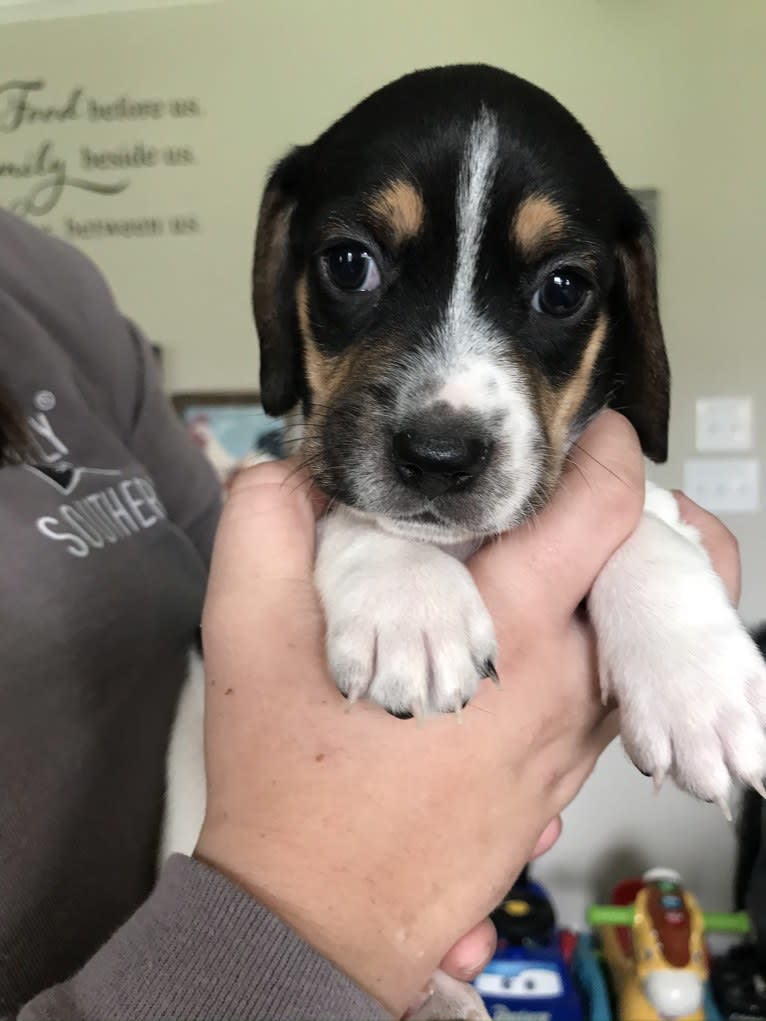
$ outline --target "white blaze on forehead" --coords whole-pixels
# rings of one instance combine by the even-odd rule
[[[493,430],[496,450],[492,471],[507,482],[504,498],[492,497],[486,508],[499,529],[507,527],[537,485],[542,465],[535,452],[542,430],[525,377],[509,356],[509,337],[483,312],[475,296],[478,261],[482,240],[491,211],[491,201],[499,157],[499,128],[496,116],[483,107],[470,128],[459,172],[456,196],[456,235],[455,274],[445,314],[435,338],[436,342],[412,373],[411,382],[402,392],[407,412],[421,412],[442,401],[457,411],[484,414]],[[425,385],[429,395],[424,407],[422,393]]]
[[[498,365],[485,357],[474,356],[461,365],[457,365],[449,373],[440,389],[435,393],[434,402],[446,402],[457,410],[464,409],[490,409],[504,406],[508,404],[509,377],[507,372],[501,372]]]
[[[460,171],[456,200],[457,241],[456,272],[448,313],[448,328],[457,333],[470,329],[470,321],[473,317],[473,287],[480,244],[487,216],[492,185],[495,177],[499,138],[497,119],[483,107],[470,131]]]

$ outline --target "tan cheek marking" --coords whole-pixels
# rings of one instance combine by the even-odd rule
[[[388,185],[372,197],[368,207],[373,216],[388,227],[396,244],[401,244],[415,238],[422,230],[425,214],[424,204],[421,194],[410,182],[398,180]]]
[[[305,368],[311,394],[318,395],[323,401],[326,388],[325,381],[324,362],[317,349],[310,322],[306,275],[300,277],[296,285],[296,304],[299,326],[304,345]]]
[[[561,390],[549,394],[546,401],[550,415],[548,423],[549,440],[555,454],[559,457],[563,456],[563,451],[571,425],[587,394],[598,355],[602,347],[606,335],[607,319],[601,315],[589,339],[579,365],[574,375]]]
[[[538,254],[546,244],[560,236],[566,227],[566,220],[560,208],[550,199],[542,195],[532,195],[523,200],[516,211],[511,228],[511,235],[523,256],[530,258]]]
[[[307,280],[304,274],[299,278],[296,288],[296,303],[299,325],[304,342],[305,366],[310,392],[319,404],[319,418],[324,417],[326,407],[343,388],[353,370],[355,352],[353,348],[332,358],[328,358],[318,349],[310,321]]]

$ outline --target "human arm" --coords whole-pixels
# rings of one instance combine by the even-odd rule
[[[583,438],[571,470],[550,507],[533,522],[482,551],[471,567],[498,629],[502,693],[486,687],[466,711],[462,728],[450,716],[430,721],[421,729],[413,722],[395,722],[366,704],[339,715],[339,699],[327,677],[318,686],[310,664],[320,661],[324,633],[311,588],[300,583],[313,559],[313,531],[291,515],[279,478],[262,473],[243,480],[222,533],[229,536],[214,570],[208,605],[208,737],[212,747],[226,734],[231,757],[209,761],[211,808],[197,851],[260,897],[396,1013],[457,937],[496,903],[528,856],[542,829],[573,796],[617,726],[614,716],[604,718],[595,690],[591,634],[577,609],[605,561],[630,533],[642,508],[641,460],[624,420],[607,414]],[[289,533],[307,535],[308,544],[289,559],[254,554],[253,562],[225,554],[243,548],[254,521],[272,519]],[[269,648],[275,659],[250,687],[253,648],[241,635],[247,626],[244,595],[256,574],[261,597],[251,611],[283,631],[282,640]],[[248,805],[236,792],[248,770],[246,747],[261,746],[262,727],[270,729],[268,764],[252,797],[269,823],[247,822]],[[308,864],[303,845],[293,846],[289,836],[296,828],[315,851]],[[253,722],[251,698],[269,707],[268,717]],[[280,609],[287,593],[302,609],[288,618]],[[288,732],[306,737],[284,749],[277,746]],[[220,611],[227,622],[227,642],[220,643]],[[254,727],[258,742],[246,739]]]
[[[380,1017],[400,1013],[413,1001],[448,948],[493,908],[531,852],[541,832],[573,796],[616,726],[597,701],[592,639],[576,609],[608,554],[629,534],[642,508],[641,460],[623,421],[607,416],[583,438],[584,454],[547,511],[534,523],[488,548],[471,566],[498,627],[503,691],[483,690],[459,727],[453,717],[431,720],[422,729],[361,704],[349,714],[324,669],[322,622],[311,583],[315,509],[286,465],[264,466],[241,477],[228,504],[218,541],[204,627],[208,666],[208,814],[196,855],[205,862],[174,859],[151,898],[76,978],[37,999],[21,1017]]]
[[[465,712],[462,728],[452,716],[429,720],[425,726],[394,720],[366,703],[347,713],[323,666],[324,630],[312,583],[314,529],[309,501],[297,506],[292,495],[300,478],[284,486],[284,469],[277,465],[240,478],[231,495],[217,546],[205,620],[208,679],[208,748],[219,750],[208,758],[209,808],[197,853],[260,898],[395,1013],[401,1013],[452,944],[494,906],[529,855],[541,831],[572,796],[614,730],[614,720],[606,720],[595,690],[592,638],[577,611],[602,563],[636,525],[642,504],[642,464],[635,441],[621,419],[595,426],[593,460],[576,466],[552,504],[532,523],[491,546],[476,558],[471,568],[497,625],[503,692],[485,688]],[[248,640],[256,620],[273,639],[254,645]],[[258,527],[269,537],[268,549],[259,549]]]

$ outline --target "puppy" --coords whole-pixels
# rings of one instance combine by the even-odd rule
[[[300,409],[304,425],[302,452],[314,482],[332,498],[332,510],[322,523],[315,578],[327,618],[327,660],[339,687],[349,699],[370,698],[398,717],[460,711],[485,676],[496,677],[494,627],[463,562],[486,538],[513,528],[544,506],[560,480],[568,453],[588,422],[604,407],[616,408],[632,422],[647,457],[661,463],[667,454],[670,377],[658,311],[654,248],[647,219],[580,124],[552,96],[511,74],[485,66],[454,66],[411,73],[370,96],[308,146],[296,148],[277,165],[268,183],[260,211],[253,278],[254,307],[261,347],[261,392],[264,408],[276,416]],[[597,639],[602,694],[620,704],[623,744],[637,767],[660,783],[667,774],[695,796],[726,806],[732,778],[759,787],[766,768],[766,668],[702,550],[697,533],[682,522],[671,494],[648,486],[644,519],[604,569],[587,602]],[[450,995],[429,1008],[432,1018],[457,1009]],[[464,997],[462,1014],[478,1010]]]

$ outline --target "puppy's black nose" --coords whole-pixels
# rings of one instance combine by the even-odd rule
[[[400,477],[407,485],[431,498],[467,487],[477,475],[483,471],[487,461],[490,447],[489,443],[480,437],[447,432],[428,431],[413,428],[396,433],[393,438],[392,452],[394,464]]]

